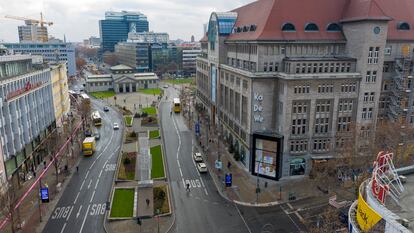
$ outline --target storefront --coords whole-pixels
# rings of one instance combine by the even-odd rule
[[[283,147],[282,149],[283,141],[283,137],[275,134],[257,133],[252,134],[251,169],[253,175],[275,180],[279,180],[281,173],[282,156]]]

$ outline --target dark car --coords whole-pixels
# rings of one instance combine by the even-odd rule
[[[104,106],[103,110],[106,112],[109,111],[109,107],[105,106]]]
[[[100,133],[99,132],[95,132],[93,136],[94,136],[96,140],[99,140],[100,138]]]

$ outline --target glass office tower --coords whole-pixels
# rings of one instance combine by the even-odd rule
[[[121,11],[123,12],[105,12],[105,19],[99,21],[100,35],[102,39],[102,43],[101,48],[103,53],[107,51],[113,52],[115,44],[122,41],[126,41],[128,37],[128,32],[148,32],[149,28],[149,24],[146,16],[139,12]]]

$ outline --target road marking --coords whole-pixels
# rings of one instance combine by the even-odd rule
[[[96,190],[99,182],[99,178],[98,178],[94,189]]]
[[[89,169],[86,174],[85,179],[88,177],[89,171]]]
[[[105,172],[111,171],[115,171],[116,169],[116,164],[106,164],[105,167]]]
[[[92,181],[92,179],[90,179],[90,181],[87,187],[87,189],[89,189],[91,185]]]
[[[247,223],[241,213],[239,209],[235,203],[234,205],[236,208],[239,215],[243,221],[245,225],[247,230],[248,230],[249,233],[253,233],[252,232],[249,227]]]
[[[287,205],[289,208],[293,210],[294,209],[292,205],[289,203],[287,203]]]
[[[80,207],[77,214],[76,213],[76,218],[78,218],[80,214],[81,210],[83,206],[81,204]]]
[[[72,211],[74,207],[72,206],[69,213],[67,218],[66,221],[68,221],[71,215]]]
[[[106,203],[102,203],[104,204],[94,204],[91,206],[91,210],[89,214],[90,216],[103,215],[105,214],[106,208]]]
[[[64,223],[64,224],[62,228],[61,233],[63,233],[65,229],[67,223]]]
[[[85,182],[85,181],[84,179],[81,185],[80,190],[82,190],[83,186]]]
[[[185,178],[182,178],[183,186],[186,187],[186,183],[184,179]]]
[[[73,203],[74,205],[76,203],[79,196],[80,192],[78,192],[76,197]]]
[[[92,201],[96,191],[94,190],[90,200],[91,203]]]
[[[101,170],[98,177],[100,178],[102,174],[103,170]]]
[[[183,175],[181,167],[179,167],[180,176],[183,177]]]
[[[83,232],[82,231],[87,218],[90,206],[90,205],[89,203],[87,210],[85,214],[85,216],[82,223],[79,233]]]
[[[70,213],[73,206],[65,206],[63,207],[56,207],[56,209],[54,211],[52,216],[51,217],[52,220],[59,219],[63,219],[67,218],[69,213]]]
[[[94,165],[96,161],[95,159],[89,168],[90,169],[92,169],[93,165]]]

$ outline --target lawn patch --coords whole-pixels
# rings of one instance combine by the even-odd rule
[[[125,119],[126,126],[130,126],[128,127],[132,126],[133,121],[133,117],[130,115],[124,117]]]
[[[152,158],[152,170],[151,174],[152,178],[161,178],[165,177],[164,171],[163,158],[161,149],[161,145],[157,145],[159,146],[152,147],[151,146],[150,151]]]
[[[143,113],[147,113],[149,115],[156,115],[157,113],[157,111],[155,107],[148,107],[144,108],[141,110]]]
[[[127,217],[132,217],[133,215],[134,199],[134,189],[115,189],[114,194],[110,216],[111,217],[116,217],[120,218]]]
[[[98,99],[105,98],[107,98],[115,96],[115,92],[113,91],[102,91],[98,92],[91,92],[87,93]]]
[[[121,162],[119,167],[118,178],[120,180],[134,180],[135,178],[135,168],[137,153],[135,152],[127,152],[129,153],[124,152],[122,155]]]
[[[139,92],[144,94],[155,95],[160,95],[163,91],[159,88],[150,88],[146,89],[139,89]]]
[[[150,139],[153,139],[161,137],[160,136],[159,130],[152,130],[154,131],[150,131],[149,134]]]
[[[157,186],[153,188],[154,200],[154,215],[158,214],[157,213],[157,209],[161,210],[160,211],[159,214],[165,214],[170,212],[169,203],[168,198],[167,185],[160,185],[162,186]]]
[[[163,80],[166,82],[172,84],[189,84],[193,82],[193,78],[184,78],[180,79],[175,79]]]

